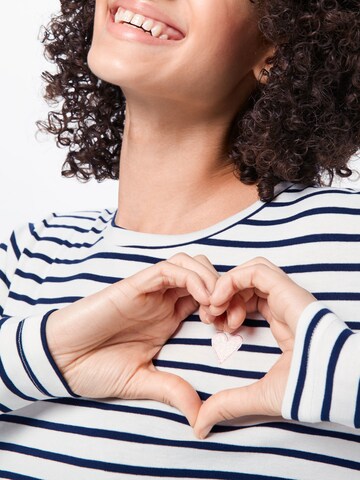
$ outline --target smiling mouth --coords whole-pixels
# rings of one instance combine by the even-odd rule
[[[123,8],[119,7],[110,12],[112,16],[115,24],[126,24],[132,27],[140,30],[154,37],[164,40],[180,40],[184,38],[184,35],[179,31],[162,22],[153,19]]]

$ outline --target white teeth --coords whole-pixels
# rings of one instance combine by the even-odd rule
[[[126,22],[130,23],[135,14],[129,10],[126,10],[121,16],[121,20]]]
[[[145,19],[145,17],[139,14],[135,14],[131,21],[132,24],[137,26],[140,27],[141,27]]]
[[[115,18],[114,19],[115,23],[120,23],[121,17],[121,9],[118,9],[118,10],[115,15]]]
[[[161,39],[168,40],[169,36],[166,34],[162,34],[166,26],[151,19],[144,17],[143,15],[137,14],[129,10],[126,10],[120,7],[119,7],[115,15],[114,21],[117,23],[125,22],[136,27],[142,28],[145,32],[153,36]]]
[[[154,21],[150,19],[148,19],[143,23],[142,27],[143,29],[149,31],[153,28],[154,24]]]
[[[162,32],[163,29],[161,25],[159,24],[158,24],[154,26],[151,30],[152,35],[155,37],[159,37]]]

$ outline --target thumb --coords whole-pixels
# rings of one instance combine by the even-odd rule
[[[250,415],[266,415],[266,409],[264,404],[260,380],[248,386],[234,389],[224,390],[211,396],[202,404],[194,427],[195,435],[202,440],[206,437],[214,425],[222,421],[234,419]]]
[[[155,369],[147,370],[141,381],[141,397],[136,398],[145,398],[158,401],[173,406],[183,413],[192,427],[194,426],[201,404],[201,400],[194,388],[187,382],[179,376],[169,373],[159,371]]]

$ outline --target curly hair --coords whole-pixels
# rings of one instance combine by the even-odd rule
[[[274,195],[274,186],[283,180],[313,186],[325,185],[324,174],[328,176],[330,186],[335,176],[348,177],[353,173],[348,164],[349,159],[356,153],[360,145],[360,16],[358,0],[256,0],[259,14],[259,28],[265,40],[276,47],[273,56],[267,59],[266,82],[259,82],[245,109],[238,113],[230,127],[228,154],[234,165],[234,173],[241,182],[248,185],[256,184],[261,201],[270,201]],[[46,83],[44,96],[50,105],[62,105],[59,110],[49,112],[47,121],[37,121],[38,129],[55,135],[58,146],[69,147],[61,175],[87,181],[94,176],[99,181],[109,178],[117,179],[119,175],[119,160],[125,116],[125,98],[120,88],[97,78],[88,67],[87,56],[92,40],[95,0],[61,0],[61,13],[52,17],[48,26],[43,29],[42,38],[46,58],[57,65],[57,73],[43,72],[42,77]]]

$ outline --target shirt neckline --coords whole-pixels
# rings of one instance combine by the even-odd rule
[[[183,234],[156,234],[129,230],[115,224],[115,220],[118,210],[116,209],[109,220],[110,220],[104,232],[104,240],[112,245],[118,246],[137,247],[149,248],[150,247],[170,247],[179,246],[209,237],[222,231],[239,222],[255,212],[265,207],[268,203],[258,200],[248,207],[233,215],[204,229],[199,230]],[[274,198],[281,193],[294,184],[284,181],[276,185],[274,191]]]

